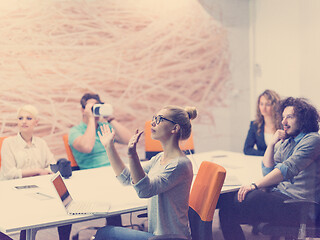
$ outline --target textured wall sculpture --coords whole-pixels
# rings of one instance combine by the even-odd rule
[[[213,117],[207,109],[222,103],[226,93],[229,68],[228,42],[226,32],[222,26],[205,11],[196,0],[92,0],[82,1],[30,0],[28,1],[2,1],[10,3],[0,3],[0,87],[1,91],[0,102],[0,132],[2,136],[16,134],[16,109],[23,104],[34,104],[40,111],[40,124],[37,129],[37,135],[44,137],[51,149],[57,157],[64,156],[64,150],[61,136],[66,133],[71,126],[80,122],[81,118],[79,100],[84,92],[95,92],[100,94],[103,100],[112,104],[115,110],[115,116],[133,131],[138,127],[143,127],[144,122],[163,106],[169,104],[196,106],[201,114],[197,121],[208,124],[213,124]]]

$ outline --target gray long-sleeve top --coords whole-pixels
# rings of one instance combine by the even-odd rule
[[[283,176],[284,180],[278,184],[276,188],[285,194],[295,199],[307,199],[319,202],[320,200],[320,135],[316,132],[312,132],[307,134],[301,133],[294,138],[289,138],[279,145],[274,155],[275,166],[271,168],[267,168],[263,165],[263,170],[264,176],[275,168],[280,170]]]
[[[144,164],[143,168],[147,175],[137,183],[133,185],[137,193],[140,198],[150,198],[148,204],[148,231],[154,235],[171,234],[182,234],[189,238],[190,238],[190,233],[188,217],[189,197],[190,189],[193,177],[192,162],[186,157],[180,157],[172,160],[166,165],[160,165],[160,160],[162,157],[163,153],[160,153]],[[117,178],[124,184],[132,184],[129,169],[125,168],[121,174]]]

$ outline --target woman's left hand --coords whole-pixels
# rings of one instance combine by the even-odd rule
[[[253,190],[253,186],[251,185],[247,185],[245,186],[241,186],[239,190],[238,191],[238,201],[241,202],[244,200],[248,192],[252,191]]]
[[[144,131],[139,132],[139,131],[137,128],[135,135],[132,136],[128,144],[128,155],[132,155],[136,153],[136,146],[143,132]]]

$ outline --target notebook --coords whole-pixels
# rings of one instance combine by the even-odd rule
[[[106,203],[92,202],[85,202],[77,201],[73,200],[69,192],[59,171],[58,171],[51,180],[53,184],[53,185],[57,192],[68,214],[105,214],[109,211],[110,205]]]

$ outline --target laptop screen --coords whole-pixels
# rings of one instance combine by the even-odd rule
[[[66,208],[69,205],[72,200],[72,199],[64,182],[60,173],[58,171],[52,179],[52,182],[63,204]]]

